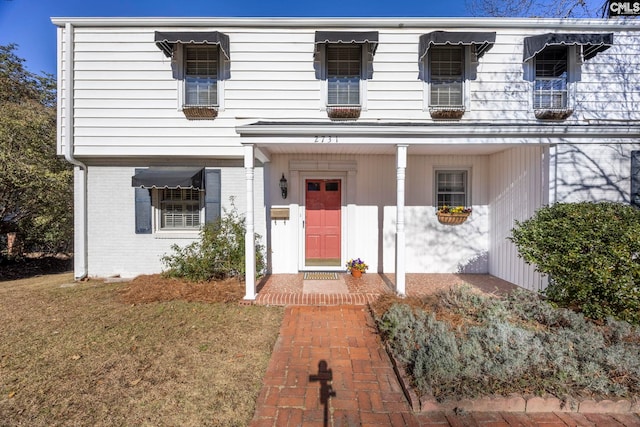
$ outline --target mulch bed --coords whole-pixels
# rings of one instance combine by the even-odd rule
[[[237,279],[233,278],[224,280],[198,283],[172,278],[164,278],[159,274],[138,276],[130,282],[120,292],[120,299],[126,304],[137,304],[161,301],[183,300],[191,302],[220,303],[230,303],[240,301],[244,296],[244,284]]]

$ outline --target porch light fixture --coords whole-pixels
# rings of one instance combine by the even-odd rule
[[[284,174],[282,174],[282,177],[279,182],[279,186],[281,190],[282,198],[285,199],[287,198],[288,188],[288,186],[286,178],[285,179]]]

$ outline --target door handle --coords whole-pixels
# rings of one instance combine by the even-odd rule
[[[303,220],[303,225],[302,223],[303,226],[303,230],[305,227],[305,220]]]

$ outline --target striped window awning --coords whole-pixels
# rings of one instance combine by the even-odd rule
[[[526,62],[532,59],[538,54],[548,47],[561,45],[570,46],[582,46],[584,60],[592,59],[598,53],[610,48],[613,44],[613,33],[595,34],[573,33],[549,33],[524,38],[524,46],[523,61]]]
[[[378,31],[357,32],[339,31],[316,31],[315,36],[315,50],[314,54],[318,53],[322,45],[338,43],[347,44],[365,44],[369,45],[369,51],[371,55],[375,54],[377,48],[379,37]]]
[[[429,49],[433,46],[474,46],[476,50],[476,56],[480,57],[495,44],[496,32],[461,32],[435,31],[420,36],[419,43],[419,61],[422,61],[427,54]]]
[[[151,168],[138,170],[136,174],[132,177],[132,187],[145,188],[184,189],[204,189],[203,172],[203,167],[149,167]]]
[[[165,32],[155,31],[155,43],[162,52],[168,57],[172,57],[176,44],[201,44],[218,45],[224,56],[230,60],[229,39],[228,35],[217,31],[205,32]]]

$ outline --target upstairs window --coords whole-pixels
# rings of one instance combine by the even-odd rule
[[[315,36],[314,63],[316,78],[322,81],[321,88],[322,92],[320,97],[322,109],[326,109],[328,117],[334,120],[351,120],[359,118],[361,110],[366,110],[366,86],[367,80],[372,78],[373,72],[373,59],[378,43],[378,31],[362,32],[356,32],[316,31]]]
[[[362,76],[362,45],[329,45],[326,50],[327,64],[327,78],[328,90],[327,105],[332,106],[360,106],[360,83]]]
[[[481,57],[495,44],[496,32],[459,32],[435,31],[420,36],[418,54],[420,72],[419,76],[424,82],[424,104],[433,119],[461,119],[465,111],[471,107],[469,81],[475,78],[477,65]]]
[[[185,71],[184,106],[188,107],[193,106],[218,106],[218,85],[219,51],[217,45],[186,45],[184,59],[185,63],[184,67]]]
[[[215,31],[205,32],[165,32],[155,31],[155,45],[164,53],[167,58],[171,58],[171,67],[173,78],[179,82],[178,91],[179,95],[178,106],[188,120],[201,120],[214,119],[223,108],[224,96],[224,81],[230,77],[229,70],[229,35]]]
[[[462,47],[434,47],[430,50],[429,61],[429,67],[431,87],[430,88],[430,107],[463,107],[464,79],[464,56]]]
[[[556,46],[547,48],[535,57],[534,103],[534,109],[563,109],[568,107],[568,48],[563,46]]]
[[[590,60],[613,45],[613,33],[600,34],[582,33],[548,33],[524,38],[523,48],[524,74],[525,80],[532,82],[532,108],[536,118],[546,120],[564,120],[572,114],[575,104],[575,97],[576,87],[580,79],[580,68],[583,62]]]

